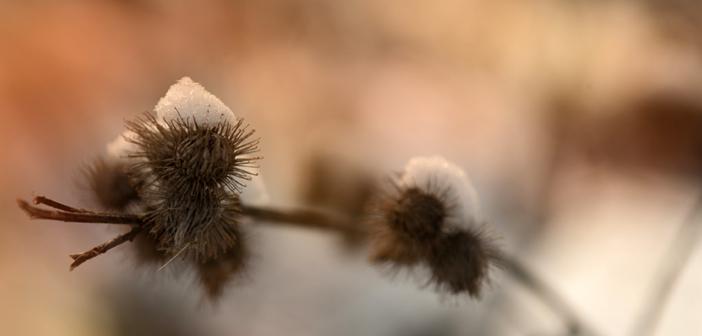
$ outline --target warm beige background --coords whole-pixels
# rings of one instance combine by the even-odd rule
[[[183,334],[246,335],[444,335],[463,334],[530,335],[558,334],[558,323],[551,313],[499,273],[483,301],[444,299],[400,277],[393,280],[365,263],[363,254],[346,255],[334,239],[309,232],[286,229],[253,229],[256,262],[241,285],[232,287],[216,309],[201,301],[192,279],[136,270],[125,247],[68,273],[69,255],[107,239],[117,231],[98,225],[28,221],[15,206],[15,198],[43,194],[75,204],[91,206],[78,172],[82,165],[101,154],[106,143],[121,133],[123,120],[151,108],[172,82],[186,74],[203,84],[255,127],[263,140],[263,170],[274,203],[296,205],[307,159],[323,151],[382,175],[400,168],[412,154],[442,154],[464,166],[474,179],[492,228],[506,250],[512,251],[565,295],[598,330],[614,336],[629,333],[646,297],[656,265],[696,195],[702,127],[698,121],[702,68],[698,46],[700,9],[683,1],[518,1],[514,0],[360,1],[131,1],[0,1],[0,329],[2,335],[135,335],[117,326],[129,323],[147,336],[170,326]],[[677,285],[659,330],[659,335],[697,335],[702,333],[702,258],[698,252]],[[662,120],[646,123],[639,116],[661,98]],[[682,112],[683,118],[666,118],[668,111]]]

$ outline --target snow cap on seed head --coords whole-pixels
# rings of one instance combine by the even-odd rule
[[[430,195],[447,191],[447,196],[451,198],[443,201],[451,202],[452,207],[451,214],[459,225],[466,226],[460,228],[466,228],[481,220],[478,197],[472,183],[466,174],[461,168],[450,162],[441,156],[433,156],[429,157],[414,157],[407,163],[399,180],[400,187],[405,188],[410,188],[415,187]]]
[[[225,105],[221,100],[209,92],[201,85],[195,82],[190,77],[183,77],[170,87],[166,94],[162,97],[154,108],[158,120],[169,122],[175,121],[181,118],[186,121],[193,121],[202,126],[215,126],[220,123],[225,122],[232,124],[236,124],[237,118],[230,108]]]

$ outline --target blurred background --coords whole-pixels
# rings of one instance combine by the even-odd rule
[[[590,1],[546,0],[325,1],[321,0],[117,1],[0,1],[0,267],[0,335],[563,335],[561,320],[530,293],[499,270],[481,301],[441,296],[401,274],[393,277],[367,263],[364,249],[347,248],[337,237],[293,228],[252,227],[253,267],[214,304],[206,301],[190,275],[139,269],[126,245],[69,273],[69,254],[83,251],[115,235],[117,229],[103,225],[31,221],[16,207],[15,199],[41,194],[86,208],[92,205],[81,169],[105,152],[105,145],[123,131],[123,121],[151,109],[174,81],[188,75],[205,86],[253,126],[262,139],[262,169],[273,205],[314,205],[328,199],[352,200],[365,176],[382,176],[399,170],[411,156],[440,154],[464,167],[476,184],[491,234],[505,250],[513,254],[566,298],[592,327],[604,335],[631,335],[655,287],[667,252],[699,196],[702,171],[702,5],[693,0]],[[663,310],[656,335],[702,335],[702,254],[694,249]]]

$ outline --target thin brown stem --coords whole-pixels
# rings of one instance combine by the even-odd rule
[[[265,222],[315,229],[319,229],[354,234],[363,234],[367,231],[360,225],[355,225],[349,220],[340,216],[336,216],[318,211],[294,209],[295,210],[284,210],[272,208],[261,207],[242,205],[242,213],[246,216]]]
[[[113,248],[118,246],[128,241],[131,241],[143,231],[144,227],[142,226],[135,226],[128,232],[120,235],[109,241],[95,247],[88,251],[78,254],[74,254],[69,256],[74,260],[70,267],[71,271],[83,263],[93,258],[105,253]]]
[[[122,224],[134,225],[132,230],[92,249],[84,253],[70,256],[74,259],[71,270],[84,262],[108,251],[113,248],[133,239],[144,230],[146,225],[141,216],[129,214],[110,214],[79,210],[44,197],[35,199],[35,203],[47,205],[61,210],[56,211],[43,209],[32,205],[25,201],[18,199],[18,204],[31,218],[55,220],[71,222]],[[367,235],[367,229],[361,225],[357,225],[348,219],[319,211],[299,209],[287,210],[246,205],[242,205],[242,214],[266,223],[272,223],[358,235]],[[573,308],[552,288],[529,271],[514,258],[503,256],[503,264],[508,272],[547,305],[563,318],[571,334],[595,334],[578,316]]]
[[[44,196],[36,196],[33,200],[34,205],[40,205],[42,204],[62,211],[80,213],[93,213],[87,210],[74,208]]]
[[[91,212],[78,210],[78,212],[73,211],[55,210],[49,210],[34,206],[23,200],[19,199],[17,201],[19,207],[23,210],[33,219],[44,219],[68,222],[93,223],[120,224],[139,225],[143,225],[143,221],[141,217],[137,215],[127,214],[118,214]],[[77,209],[65,206],[68,208],[75,210]]]
[[[501,255],[502,264],[507,272],[517,281],[530,291],[563,320],[569,335],[594,335],[598,334],[581,319],[574,308],[553,288],[530,271],[513,257]],[[368,232],[362,226],[354,225],[349,221],[326,214],[310,210],[292,210],[284,211],[279,209],[244,206],[242,210],[245,215],[269,223],[273,222],[288,225],[314,229],[320,229],[349,233],[364,234]]]

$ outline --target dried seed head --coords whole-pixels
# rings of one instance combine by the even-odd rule
[[[212,189],[195,190],[185,193],[162,185],[151,189],[143,195],[149,203],[150,209],[147,213],[146,220],[152,227],[150,234],[155,237],[158,244],[158,249],[168,255],[175,255],[185,248],[185,254],[201,261],[215,258],[224,253],[240,242],[239,232],[240,212],[239,196],[222,190]]]
[[[127,164],[123,162],[107,159],[99,158],[86,170],[87,177],[93,196],[100,206],[106,209],[116,211],[124,211],[130,205],[138,202],[140,198],[137,192],[137,183],[129,177],[127,172],[128,168]]]
[[[412,159],[399,177],[392,181],[393,187],[379,199],[377,215],[374,221],[373,250],[371,258],[375,261],[396,266],[426,266],[431,272],[431,281],[437,288],[454,294],[466,292],[473,297],[479,296],[483,283],[487,281],[490,265],[499,260],[497,250],[478,228],[477,198],[470,182],[461,169],[440,157]]]
[[[260,158],[251,156],[258,151],[258,140],[250,140],[254,132],[243,125],[243,120],[239,120],[235,124],[221,123],[211,126],[199,124],[193,120],[178,119],[162,122],[148,114],[127,124],[129,130],[135,133],[133,141],[139,148],[130,155],[140,160],[134,164],[137,169],[152,176],[155,181],[181,192],[194,192],[198,190],[225,187],[231,191],[241,191],[245,185],[245,181],[250,180],[255,163]]]
[[[135,147],[127,149],[131,176],[145,183],[139,191],[147,213],[145,219],[151,228],[149,233],[159,252],[166,256],[171,256],[181,253],[198,263],[216,260],[243,244],[239,227],[240,215],[239,194],[254,174],[255,162],[259,158],[252,155],[258,151],[258,140],[251,138],[254,132],[216,97],[188,78],[183,78],[171,87],[155,108],[155,115],[147,114],[127,123],[127,134],[123,137]],[[129,147],[123,144],[117,148]]]
[[[426,259],[426,263],[431,271],[431,279],[438,289],[454,294],[467,292],[474,297],[479,297],[483,285],[489,278],[489,270],[491,266],[500,265],[500,257],[498,251],[480,231],[472,230],[450,233],[442,236],[432,244]]]
[[[92,192],[92,196],[102,208],[115,211],[126,211],[128,207],[139,203],[140,199],[137,189],[141,186],[141,182],[129,175],[130,166],[129,153],[137,147],[134,144],[129,142],[130,132],[124,132],[106,146],[106,155],[97,159],[89,166],[84,171],[89,186]]]
[[[210,299],[215,299],[221,296],[226,285],[233,280],[235,276],[240,275],[245,268],[248,258],[246,246],[242,243],[246,240],[240,240],[241,243],[234,246],[224,254],[217,258],[196,264],[199,279],[203,288]]]

